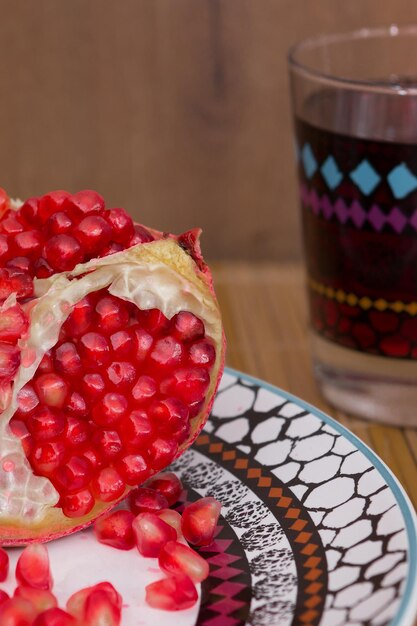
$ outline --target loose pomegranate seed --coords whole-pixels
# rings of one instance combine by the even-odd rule
[[[103,502],[113,502],[118,499],[123,495],[125,489],[125,485],[119,473],[113,467],[107,467],[102,469],[92,481],[91,485],[93,492],[98,499]]]
[[[73,518],[81,517],[88,514],[93,509],[95,502],[93,495],[89,489],[83,489],[76,493],[64,495],[60,501],[63,513],[68,517]]]
[[[170,541],[161,548],[158,561],[161,569],[166,573],[175,575],[184,574],[190,577],[193,582],[200,582],[207,578],[209,574],[209,564],[196,552],[188,546],[177,541]]]
[[[146,483],[146,487],[152,488],[165,497],[168,503],[168,506],[171,506],[177,502],[182,491],[183,487],[181,481],[174,472],[164,472],[158,474],[150,479]]]
[[[53,411],[46,406],[40,406],[33,411],[28,417],[26,421],[29,430],[37,442],[42,442],[57,438],[63,433],[66,426],[66,421],[64,415],[56,411]]]
[[[172,462],[178,449],[178,441],[171,439],[156,438],[151,444],[148,449],[152,462],[152,468],[155,470],[161,470]]]
[[[101,543],[123,550],[131,550],[135,545],[135,538],[133,533],[132,524],[135,517],[130,511],[124,510],[119,510],[101,517],[94,522],[94,531],[97,538]]]
[[[199,365],[210,366],[214,363],[215,359],[215,350],[213,345],[206,340],[197,341],[189,347],[189,360],[192,365]]]
[[[135,381],[137,376],[136,368],[131,363],[115,361],[106,369],[107,378],[112,385],[117,388],[125,391],[131,388]]]
[[[54,362],[57,371],[67,377],[74,377],[79,376],[82,371],[82,362],[74,344],[70,342],[64,342],[54,352]]]
[[[0,342],[8,342],[15,343],[23,334],[27,332],[28,326],[28,319],[20,305],[17,304],[2,311],[0,317]]]
[[[96,423],[101,426],[107,427],[118,423],[127,412],[128,408],[128,403],[125,397],[120,394],[111,392],[104,395],[93,408],[92,415],[93,418]]]
[[[9,599],[9,595],[3,590],[0,589],[0,605],[1,605]]]
[[[0,301],[5,300],[10,294],[15,293],[18,299],[31,297],[33,294],[33,282],[29,273],[20,270],[16,268],[0,268]]]
[[[110,582],[101,582],[96,585],[82,589],[74,593],[68,600],[66,605],[67,611],[84,625],[85,623],[85,613],[87,600],[95,591],[100,591],[106,594],[110,603],[120,611],[122,606],[122,598]],[[106,621],[102,624],[97,625],[99,626],[108,626]]]
[[[8,575],[9,567],[9,558],[8,554],[4,549],[0,547],[0,582],[4,582],[6,579]]]
[[[192,313],[186,311],[182,311],[173,317],[174,331],[175,336],[182,341],[190,342],[204,337],[204,323]]]
[[[52,373],[43,374],[36,379],[35,384],[35,388],[38,396],[41,403],[45,404],[50,407],[62,408],[64,404],[65,398],[68,392],[68,385],[61,377],[56,374],[51,372]]]
[[[65,611],[57,607],[53,608],[50,608],[38,615],[33,623],[33,626],[77,626],[75,618]],[[99,624],[96,622],[97,626]]]
[[[32,626],[36,615],[36,608],[29,602],[21,598],[11,598],[0,604],[0,624],[7,626]]]
[[[47,219],[45,226],[47,231],[49,235],[55,235],[60,234],[67,233],[71,230],[73,223],[69,216],[64,212],[60,211],[53,214]]]
[[[112,230],[107,221],[98,215],[89,215],[82,219],[72,232],[82,246],[88,253],[90,257],[97,256],[97,253],[105,246],[109,243],[112,236]]]
[[[11,380],[18,368],[20,363],[20,353],[17,347],[4,342],[0,342],[0,379],[2,378],[7,380]]]
[[[38,397],[31,384],[27,384],[21,388],[17,395],[18,409],[20,415],[26,415],[33,411],[39,403]]]
[[[38,613],[57,606],[57,599],[51,591],[45,589],[41,589],[24,586],[17,586],[14,592],[14,597],[18,597],[28,601],[35,607]]]
[[[87,297],[81,300],[80,302],[75,305],[72,311],[69,315],[63,327],[67,335],[68,336],[73,338],[78,337],[86,333],[92,324],[94,307],[93,306],[90,299]]]
[[[148,605],[154,608],[162,610],[173,611],[185,610],[193,606],[198,601],[198,596],[196,588],[191,579],[187,576],[176,576],[170,575],[168,577],[150,584],[146,586],[146,601]]]
[[[167,508],[169,509],[162,509],[156,512],[156,515],[168,524],[174,528],[177,534],[177,539],[183,538],[181,525],[182,521],[182,517],[177,511]]]
[[[142,410],[135,410],[121,420],[118,429],[123,442],[128,448],[131,447],[134,449],[144,449],[154,434],[153,428],[146,411]]]
[[[27,210],[28,213],[33,212],[33,218],[38,218],[43,225],[51,215],[62,210],[66,201],[71,196],[68,192],[61,190],[53,191],[43,196],[36,202],[36,199],[31,199],[31,205]],[[35,201],[37,204],[37,210],[34,209]]]
[[[64,443],[59,441],[49,442],[35,446],[31,449],[30,456],[30,462],[36,473],[48,476],[57,469],[64,459],[66,450]]]
[[[49,566],[49,557],[46,547],[42,544],[31,544],[25,548],[19,557],[16,567],[16,579],[18,584],[28,586],[37,589],[50,590],[52,587],[52,578]]]
[[[144,457],[138,454],[129,454],[116,462],[116,468],[125,483],[130,486],[134,486],[141,483],[149,474],[149,467]]]
[[[70,270],[83,260],[83,252],[79,243],[73,236],[65,234],[60,234],[52,237],[47,241],[44,247],[44,252],[47,263],[56,271],[61,272]]]
[[[142,375],[137,379],[136,383],[133,388],[131,393],[135,403],[139,404],[143,404],[152,399],[156,395],[157,391],[157,387],[155,379],[151,377],[146,375]]]
[[[108,595],[105,591],[96,588],[87,598],[84,611],[84,617],[85,623],[91,626],[99,626],[103,625],[108,626],[119,626],[121,618],[121,611],[115,604],[111,602]]]
[[[174,528],[165,522],[153,513],[149,513],[145,512],[138,515],[134,520],[132,526],[138,550],[144,557],[158,557],[162,548],[167,542],[171,542],[176,538],[177,534]]]
[[[30,231],[22,232],[18,234],[14,237],[14,243],[16,254],[16,256],[29,257],[34,257],[39,254],[42,248],[44,241],[42,236],[40,232],[35,230]]]
[[[79,350],[82,357],[86,362],[87,366],[98,368],[107,364],[110,358],[110,346],[108,340],[102,335],[96,332],[88,332],[79,339]]]
[[[112,239],[117,242],[125,246],[130,242],[134,234],[134,226],[131,218],[124,209],[118,208],[108,210],[104,215],[112,230]]]
[[[208,545],[212,542],[221,509],[221,503],[212,497],[205,497],[187,506],[184,510],[182,516],[182,532],[189,543],[198,546],[204,546]]]
[[[155,512],[168,507],[168,502],[165,496],[153,489],[144,487],[138,487],[130,492],[128,498],[129,506],[132,512],[136,515],[143,512]]]

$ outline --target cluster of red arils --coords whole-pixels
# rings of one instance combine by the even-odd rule
[[[212,543],[222,505],[212,497],[202,498],[186,506],[181,514],[170,507],[177,502],[183,490],[181,482],[173,472],[163,472],[150,479],[145,485],[130,492],[127,502],[129,509],[121,509],[108,513],[97,519],[94,525],[94,532],[99,542],[120,550],[131,550],[136,548],[143,557],[158,558],[159,567],[164,577],[146,587],[146,602],[150,607],[170,611],[177,611],[192,607],[198,600],[196,585],[204,580],[209,575],[209,565],[188,543],[200,547]],[[17,585],[12,598],[0,589],[0,625],[5,626],[115,626],[121,625],[122,598],[110,582],[104,582],[79,590],[69,598],[64,609],[59,607],[57,599],[52,591],[53,583],[47,549],[44,544],[34,543],[25,548],[18,559],[15,573]],[[9,571],[9,557],[6,551],[0,547],[0,582],[6,581]]]

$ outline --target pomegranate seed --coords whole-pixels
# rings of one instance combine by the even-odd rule
[[[196,365],[204,365],[208,367],[212,366],[215,360],[215,349],[213,345],[206,340],[201,340],[203,341],[198,341],[192,344],[189,349],[189,360],[191,364]]]
[[[143,449],[151,439],[153,435],[153,428],[146,412],[142,410],[135,410],[121,420],[120,424],[118,427],[121,437],[125,445],[134,449]]]
[[[18,368],[20,363],[20,352],[17,347],[4,342],[0,342],[0,378],[11,380]]]
[[[157,609],[171,611],[185,610],[193,606],[198,601],[198,596],[196,588],[191,579],[187,576],[171,576],[150,584],[146,586],[146,601],[149,606]]]
[[[77,518],[88,514],[94,508],[95,501],[91,492],[87,489],[84,489],[72,494],[68,494],[62,497],[60,501],[60,505],[65,516],[72,518]]]
[[[88,460],[88,461],[93,469],[94,470],[98,469],[103,465],[99,457],[97,450],[89,445],[83,445],[79,450],[79,454]]]
[[[49,193],[41,197],[38,202],[38,208],[36,213],[40,220],[43,225],[51,215],[60,211],[61,211],[66,201],[71,195],[67,192],[62,190],[58,190]]]
[[[54,473],[53,482],[58,484],[63,489],[68,492],[78,491],[87,486],[91,478],[91,467],[89,462],[85,458],[77,456],[72,456]]]
[[[134,333],[135,343],[135,358],[136,362],[140,362],[144,361],[147,357],[150,351],[153,344],[153,339],[151,335],[145,330],[137,327],[133,327],[132,329]]]
[[[77,216],[101,212],[105,207],[104,199],[96,192],[92,190],[82,190],[71,196],[66,200],[65,207],[73,214]]]
[[[173,461],[178,449],[178,442],[173,439],[167,439],[157,438],[150,444],[149,453],[151,461],[151,465],[154,470],[161,470]]]
[[[176,511],[168,508],[166,509],[162,509],[155,514],[161,519],[174,528],[177,534],[177,539],[181,539],[183,537],[182,532],[181,526],[182,518],[180,514]]]
[[[125,331],[118,331],[110,336],[111,344],[116,357],[119,359],[130,356],[133,352],[134,348],[134,340],[132,336],[129,332]]]
[[[54,235],[66,233],[70,231],[73,223],[69,216],[64,212],[60,211],[51,215],[47,220],[45,225],[47,233],[50,235]]]
[[[115,361],[108,367],[106,371],[108,380],[116,387],[125,390],[130,389],[135,381],[137,375],[135,367],[131,363],[127,362],[121,362]]]
[[[43,475],[49,475],[57,469],[64,459],[66,449],[64,444],[59,441],[54,442],[50,442],[34,446],[30,455],[30,462],[36,473]]]
[[[0,624],[3,626],[32,626],[34,620],[36,616],[36,608],[29,602],[21,598],[11,598],[0,604]]]
[[[9,567],[9,558],[8,554],[4,549],[0,547],[0,582],[4,582],[6,579],[8,575]]]
[[[149,473],[149,467],[142,455],[136,454],[129,454],[117,461],[116,468],[119,473],[126,484],[130,486],[134,486],[141,483]]]
[[[122,245],[115,242],[110,242],[109,244],[100,249],[100,253],[99,251],[98,256],[100,258],[111,255],[124,250],[123,246]]]
[[[28,319],[20,305],[17,304],[2,311],[0,317],[0,342],[16,342],[23,334],[27,332],[28,326]]]
[[[150,512],[154,513],[160,510],[168,507],[168,501],[164,495],[150,488],[138,487],[130,492],[128,498],[129,506],[132,512],[136,515],[143,512]]]
[[[33,443],[33,439],[29,432],[27,428],[26,423],[18,419],[14,416],[9,423],[9,427],[11,431],[15,436],[19,438],[24,451],[27,457],[30,455]]]
[[[128,325],[129,317],[128,312],[122,301],[109,295],[102,298],[96,303],[97,323],[98,329],[99,329],[106,334],[111,334],[124,328]]]
[[[107,596],[110,603],[121,611],[122,599],[120,595],[110,582],[101,582],[96,585],[82,589],[74,593],[68,600],[66,606],[68,612],[74,616],[77,620],[83,621],[85,616],[85,611],[87,599],[93,592],[98,590],[104,592]],[[107,626],[107,623],[105,623],[99,626]]]
[[[135,516],[130,511],[124,510],[119,510],[101,517],[94,522],[94,530],[97,538],[101,543],[123,550],[129,550],[135,546],[135,538],[133,533],[132,524]]]
[[[50,373],[54,371],[54,365],[52,357],[50,352],[46,352],[43,357],[38,367],[37,373],[42,374]]]
[[[33,282],[30,274],[15,268],[0,268],[0,301],[6,299],[11,293],[15,293],[17,298],[30,298],[33,294]]]
[[[198,546],[208,546],[213,540],[214,534],[221,510],[221,503],[212,497],[206,497],[198,500],[185,508],[182,515],[182,531],[187,541],[192,544]]]
[[[10,255],[9,240],[8,236],[4,234],[0,234],[0,261],[1,261],[3,265],[4,263]]]
[[[66,424],[65,417],[60,413],[53,411],[46,406],[40,406],[33,411],[28,417],[26,422],[29,430],[34,437],[38,442],[47,441],[59,437],[64,431]]]
[[[31,230],[17,234],[14,239],[14,244],[16,252],[16,256],[29,257],[33,257],[39,254],[43,245],[43,238],[40,232],[35,230]]]
[[[205,369],[199,367],[179,368],[170,376],[161,382],[160,389],[163,394],[172,394],[176,396],[188,405],[202,400],[207,392],[210,382],[210,378],[208,373]]]
[[[182,345],[172,336],[168,336],[160,338],[156,341],[154,346],[150,353],[149,358],[151,363],[159,367],[172,368],[179,365],[183,358],[183,353],[184,353]]]
[[[144,557],[157,557],[164,545],[168,542],[173,541],[176,537],[176,530],[153,513],[144,512],[137,515],[133,522],[133,530],[135,537],[138,550]]]
[[[38,213],[38,198],[33,197],[26,200],[20,209],[20,212],[22,216],[28,223],[32,224],[37,223]],[[0,213],[1,215],[1,208]]]
[[[5,602],[10,599],[8,594],[3,590],[0,589],[0,606]]]
[[[84,614],[85,623],[91,626],[119,626],[121,618],[121,610],[111,602],[108,595],[104,590],[96,589],[87,597]]]
[[[120,208],[106,210],[105,217],[112,230],[112,239],[116,242],[125,245],[130,241],[134,234],[134,226],[131,218],[124,209]]]
[[[51,591],[45,589],[41,589],[24,586],[17,586],[14,592],[14,597],[18,597],[28,601],[36,608],[38,613],[57,606],[57,600]]]
[[[169,507],[177,502],[183,489],[182,483],[175,473],[171,472],[164,472],[156,475],[147,481],[146,486],[155,490],[166,498]]]
[[[93,480],[91,484],[93,492],[100,501],[105,502],[113,502],[121,497],[125,490],[125,485],[119,473],[113,467],[108,467],[100,470],[97,476]]]
[[[78,446],[86,442],[89,438],[90,431],[88,425],[85,421],[81,420],[76,417],[71,416],[67,418],[67,429],[65,435],[67,443],[71,446]]]
[[[22,224],[17,218],[17,217],[10,212],[9,216],[2,219],[1,224],[1,228],[4,233],[11,235],[16,235],[24,231],[24,227]]]
[[[73,236],[65,234],[60,234],[52,237],[47,241],[44,247],[44,254],[47,262],[55,271],[60,272],[67,271],[72,269],[83,260],[83,255],[81,247],[78,241]]]
[[[81,381],[81,385],[84,395],[89,402],[95,402],[101,397],[104,392],[105,388],[105,384],[103,378],[98,374],[86,374]]]
[[[134,225],[134,234],[132,238],[129,243],[129,246],[133,246],[136,245],[150,242],[154,240],[153,236],[147,229],[140,225]]]
[[[176,575],[180,574],[184,574],[190,577],[193,582],[200,582],[207,578],[209,574],[209,563],[190,547],[177,541],[168,541],[162,548],[159,554],[159,565],[162,570],[167,573]]]
[[[72,311],[69,315],[63,327],[68,337],[74,338],[85,334],[91,325],[93,317],[93,307],[89,298],[87,297],[79,301],[74,307]]]
[[[157,391],[157,387],[156,382],[151,376],[143,375],[138,378],[135,385],[132,390],[132,396],[134,400],[137,404],[141,404],[150,400],[154,397]]]
[[[10,205],[10,200],[6,191],[2,188],[0,188],[0,217],[3,216],[5,212],[9,209]]]
[[[156,309],[151,309],[147,310],[141,310],[138,315],[141,324],[143,328],[154,335],[163,333],[169,329],[170,325],[170,321],[160,310]]]
[[[33,268],[36,278],[47,278],[53,275],[54,271],[44,258],[40,258],[33,262]]]
[[[65,376],[72,377],[79,376],[82,371],[82,362],[74,344],[70,342],[64,342],[55,351],[54,359],[56,370]]]
[[[95,368],[102,367],[108,363],[110,356],[110,346],[108,340],[101,334],[94,332],[88,332],[79,339],[79,348],[81,355],[88,365]]]
[[[85,417],[88,415],[88,411],[87,406],[84,399],[80,394],[76,392],[72,392],[69,396],[66,402],[66,407],[65,405],[66,412],[75,417]]]
[[[202,338],[204,335],[204,325],[202,321],[193,314],[187,311],[181,311],[173,317],[173,328],[175,336],[181,341],[190,342]]]
[[[83,248],[87,251],[90,257],[94,257],[101,248],[107,245],[111,239],[112,233],[111,227],[109,225],[103,218],[98,215],[88,215],[79,222],[78,226],[73,231],[74,236],[77,238]]]
[[[35,384],[35,388],[41,403],[45,404],[50,407],[58,408],[62,408],[64,404],[65,398],[68,392],[68,385],[61,377],[56,374],[51,372],[52,373],[43,374],[36,379]]]
[[[119,435],[117,431],[98,430],[93,434],[92,441],[96,448],[99,455],[106,461],[113,460],[119,456],[122,451],[122,443]]]
[[[33,626],[77,626],[75,618],[65,611],[57,607],[55,607],[46,610],[37,616],[33,623]],[[98,622],[96,626],[99,626]]]
[[[150,406],[148,410],[149,416],[152,422],[156,424],[158,432],[165,433],[174,433],[178,431],[187,420],[189,416],[188,408],[185,404],[176,398],[167,398],[163,400],[154,401]]]
[[[94,407],[92,413],[92,417],[98,425],[107,427],[118,423],[128,410],[128,403],[125,397],[117,393],[111,392],[105,394]]]
[[[37,589],[50,590],[52,587],[52,578],[49,566],[49,557],[46,547],[42,544],[31,544],[25,548],[19,557],[16,567],[16,579],[19,585],[27,586]]]
[[[29,413],[34,410],[39,403],[38,397],[31,384],[27,384],[21,388],[17,395],[18,409],[19,415],[25,415]]]
[[[6,267],[13,268],[21,271],[24,272],[30,273],[31,266],[31,262],[29,258],[18,256],[20,257],[15,257],[11,259],[6,263]]]

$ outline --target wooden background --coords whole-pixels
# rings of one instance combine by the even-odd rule
[[[285,52],[290,44],[308,35],[355,28],[365,25],[417,22],[416,0],[186,0],[0,0],[0,184],[21,197],[41,193],[53,188],[96,188],[114,205],[124,205],[142,221],[162,229],[179,231],[198,224],[205,230],[204,249],[211,259],[296,259],[300,252],[297,207]]]

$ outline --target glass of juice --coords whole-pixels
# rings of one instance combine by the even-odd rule
[[[364,29],[353,33],[323,36],[301,42],[290,50],[289,61],[308,295],[310,314],[314,373],[325,398],[336,407],[359,416],[391,423],[417,426],[417,26]]]

